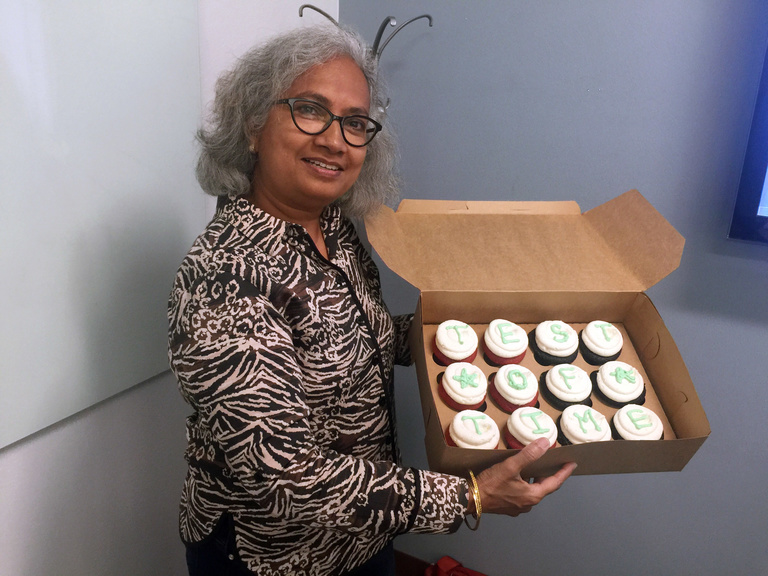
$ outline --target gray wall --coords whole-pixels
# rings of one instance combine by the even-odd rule
[[[759,435],[749,431],[765,422],[768,388],[764,360],[768,345],[768,248],[725,239],[738,181],[768,33],[768,5],[763,1],[578,1],[340,0],[340,17],[372,40],[381,21],[391,14],[401,21],[428,12],[435,18],[432,29],[422,19],[400,32],[384,51],[382,63],[391,87],[390,120],[400,134],[405,197],[496,200],[575,199],[584,211],[635,187],[688,239],[680,269],[648,291],[680,347],[711,423],[712,435],[681,473],[576,477],[529,515],[515,519],[487,516],[476,534],[465,529],[449,537],[402,536],[398,548],[431,561],[446,553],[487,574],[687,574],[768,573],[768,503],[764,489],[768,460]],[[406,464],[426,467],[422,425],[413,371],[399,371],[399,420]],[[414,289],[382,269],[390,307],[397,312],[411,311],[417,295]]]

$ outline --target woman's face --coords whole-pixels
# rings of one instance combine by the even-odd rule
[[[258,157],[253,179],[253,191],[258,206],[269,205],[283,210],[284,216],[296,211],[307,214],[318,214],[328,205],[343,195],[357,179],[366,156],[366,147],[350,147],[343,139],[339,122],[335,120],[326,131],[317,135],[309,135],[302,132],[293,123],[289,106],[283,103],[272,107],[262,133],[253,141]],[[315,66],[297,78],[282,98],[302,97],[321,103],[338,116],[357,114],[369,115],[369,91],[366,79],[359,67],[349,57],[340,57]]]

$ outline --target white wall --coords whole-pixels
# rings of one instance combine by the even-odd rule
[[[4,276],[0,286],[0,448],[150,377],[166,369],[164,303],[168,277],[206,217],[202,194],[193,194],[194,141],[191,137],[200,115],[197,14],[194,2],[139,0],[96,11],[89,0],[60,3],[47,0],[6,0],[0,4],[0,268]]]
[[[178,503],[186,467],[184,460],[184,419],[190,411],[181,400],[171,374],[166,371],[140,384],[135,376],[129,389],[0,450],[0,576],[180,576],[186,573],[183,548],[177,533]],[[200,0],[200,75],[197,66],[197,11],[185,0],[113,6],[81,14],[89,26],[100,17],[108,23],[136,10],[148,9],[147,19],[182,9],[195,14],[183,24],[193,32],[193,43],[183,48],[174,43],[174,54],[194,63],[194,73],[186,71],[177,88],[186,85],[194,102],[207,102],[216,72],[246,47],[286,27],[306,25],[297,15],[301,2],[273,2],[269,0]],[[159,272],[152,264],[160,252],[179,262],[195,235],[201,231],[206,217],[202,194],[191,177],[194,164],[193,137],[200,118],[191,122],[182,143],[161,140],[164,152],[180,160],[175,164],[166,163],[169,185],[177,185],[187,195],[180,210],[197,210],[194,217],[185,212],[182,225],[176,226],[180,213],[163,202],[149,204],[126,201],[120,206],[136,226],[116,231],[118,255],[135,263],[134,269],[167,286],[158,295],[144,290],[144,284],[128,278],[123,284],[123,300],[151,300],[131,321],[151,315],[153,324],[165,325],[165,306],[174,270]],[[66,401],[69,387],[89,394],[91,385],[113,394],[118,391],[106,370],[97,381],[73,378],[66,388],[35,395],[34,401],[57,419],[72,412],[57,412]],[[88,188],[79,193],[72,188],[68,200],[57,207],[57,217],[66,220],[71,234],[90,237],[94,222],[81,216],[83,208],[94,205]],[[40,9],[45,3],[16,3],[0,6],[0,23],[8,25],[8,9],[22,6],[70,38],[63,44],[88,54],[88,46],[78,46],[70,37],[80,30],[70,21],[57,22],[56,13]],[[3,217],[17,217],[18,193],[27,202],[40,201],[56,191],[42,188],[35,194],[8,188],[7,172],[1,172]],[[34,349],[24,349],[29,364],[29,354],[52,343],[43,321],[34,323]],[[130,343],[140,349],[151,345],[153,358],[165,358],[165,335]],[[0,423],[37,409],[9,402],[0,416]],[[62,274],[96,275],[107,272],[89,262],[92,267],[74,271],[61,262]],[[93,130],[110,132],[109,115],[95,115]],[[325,0],[316,4],[334,17],[339,13],[337,0]],[[163,121],[141,126],[143,115],[136,114],[137,133],[163,127]],[[29,239],[4,237],[0,228],[3,255],[7,246],[22,245]],[[69,164],[65,165],[74,178],[88,180],[90,172]],[[3,150],[17,133],[1,122]],[[102,342],[96,340],[83,351],[98,361]],[[0,369],[4,398],[11,394],[5,364]],[[72,154],[82,155],[100,142],[86,140],[81,149],[73,145]],[[94,312],[85,308],[75,320],[84,323],[94,320]],[[167,53],[146,61],[146,70],[151,72]],[[55,51],[59,37],[37,38]],[[107,43],[111,29],[95,27],[100,38]],[[113,325],[105,323],[99,336],[108,339]],[[306,21],[318,21],[322,16],[307,10]],[[7,94],[0,90],[0,113],[5,109]],[[4,337],[19,345],[4,323]],[[43,149],[41,155],[61,153],[61,148]],[[183,248],[163,240],[183,238]],[[40,369],[55,369],[55,362],[47,361]],[[56,269],[42,268],[57,281]],[[199,222],[192,231],[187,225],[191,220]],[[122,95],[133,105],[131,91]],[[78,5],[68,6],[71,19]],[[110,73],[121,78],[119,65]],[[29,97],[44,99],[32,89]],[[139,41],[128,34],[127,42]],[[108,90],[120,89],[111,82]],[[5,357],[10,353],[3,340]],[[97,242],[91,249],[105,248]],[[21,436],[35,431],[25,428]],[[4,298],[8,307],[14,300]]]
[[[446,553],[489,575],[707,575],[768,573],[768,499],[764,496],[768,462],[759,430],[765,420],[768,391],[764,362],[768,345],[768,248],[726,240],[768,35],[768,5],[762,0],[609,2],[601,0],[524,1],[341,0],[340,17],[372,39],[382,19],[393,14],[400,21],[428,12],[435,18],[431,29],[422,20],[401,31],[385,50],[381,63],[389,82],[392,102],[388,116],[400,135],[405,197],[421,198],[505,200],[576,200],[584,211],[635,187],[687,238],[681,267],[648,291],[679,345],[711,423],[712,434],[685,469],[678,473],[576,477],[529,515],[515,519],[488,516],[477,533],[464,529],[451,537],[402,536],[395,546],[431,561]],[[422,425],[413,371],[398,372],[398,413],[406,465],[425,466]],[[384,292],[394,312],[412,310],[416,291],[383,270]]]
[[[178,502],[185,471],[182,455],[185,446],[184,419],[188,412],[169,373],[161,375],[55,425],[0,452],[0,576],[146,575],[171,576],[186,574],[183,549],[177,530]]]

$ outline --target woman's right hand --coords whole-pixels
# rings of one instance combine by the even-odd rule
[[[480,493],[480,501],[483,513],[493,513],[514,516],[528,512],[546,496],[556,491],[571,474],[576,467],[575,463],[564,464],[554,475],[530,480],[521,477],[522,470],[543,456],[550,446],[547,439],[542,438],[533,442],[513,456],[483,471],[476,479]]]

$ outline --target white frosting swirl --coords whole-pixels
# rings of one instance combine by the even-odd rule
[[[509,432],[515,438],[523,445],[527,445],[539,438],[544,437],[548,439],[551,447],[555,444],[557,437],[557,428],[555,423],[549,415],[534,407],[524,407],[516,410],[508,417],[506,425]]]
[[[572,405],[563,410],[560,421],[560,427],[565,437],[574,444],[580,444],[590,442],[611,440],[611,432],[609,424],[607,420],[603,414],[593,408],[581,405]]]
[[[449,427],[450,436],[456,445],[461,448],[480,449],[494,449],[499,445],[500,433],[498,427],[492,418],[481,412],[473,410],[464,410],[455,415]]]
[[[600,367],[597,374],[596,381],[599,389],[607,398],[616,402],[629,402],[636,399],[642,394],[644,387],[644,379],[638,370],[626,363],[619,361],[610,361]]]
[[[581,368],[572,364],[559,364],[548,370],[545,377],[545,383],[549,391],[556,397],[565,402],[580,402],[589,397],[592,391],[592,383],[588,373]]]
[[[594,353],[600,356],[611,356],[620,352],[623,346],[623,338],[621,332],[613,324],[603,321],[593,321],[586,325],[582,332],[582,339],[586,347]]]
[[[524,366],[514,364],[511,364],[500,367],[493,379],[494,386],[501,396],[501,397],[512,404],[519,405],[523,405],[533,401],[538,391],[537,379],[533,372]]]
[[[657,440],[661,439],[663,432],[663,425],[658,415],[651,410],[642,406],[631,404],[627,404],[616,412],[613,418],[613,424],[621,437],[628,440]]]
[[[494,319],[486,329],[484,335],[484,343],[487,349],[493,354],[501,358],[514,358],[521,355],[527,350],[528,340],[525,330],[516,324],[503,319]]]
[[[478,344],[478,337],[474,330],[467,324],[456,320],[449,320],[439,324],[436,334],[436,345],[439,351],[451,360],[463,360],[470,356],[476,349]]]
[[[452,399],[459,404],[468,405],[475,405],[481,403],[486,396],[487,388],[487,378],[481,369],[473,364],[464,362],[455,362],[446,367],[442,377],[441,383],[446,394]]]
[[[578,344],[578,334],[571,326],[564,322],[559,320],[545,321],[538,324],[535,330],[535,338],[538,348],[542,351],[555,356],[559,356],[563,357],[568,356],[577,350]]]

